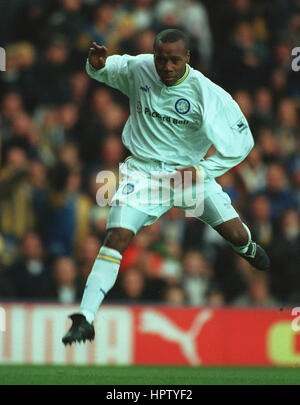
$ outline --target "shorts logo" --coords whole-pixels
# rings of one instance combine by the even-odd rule
[[[188,100],[184,98],[181,98],[176,101],[175,106],[176,111],[181,114],[185,114],[189,112],[190,108],[190,102]]]
[[[134,190],[134,184],[130,183],[126,183],[128,184],[124,185],[122,192],[124,194],[129,194],[133,192]]]

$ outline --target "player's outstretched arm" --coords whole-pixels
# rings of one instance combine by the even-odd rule
[[[101,69],[105,66],[108,53],[108,49],[104,46],[99,46],[96,42],[92,42],[92,46],[89,51],[88,58],[89,63],[94,69],[99,70]]]
[[[119,90],[124,94],[128,96],[132,87],[132,81],[133,79],[128,65],[129,61],[133,61],[137,57],[124,54],[126,55],[112,55],[108,56],[108,50],[105,46],[101,46],[94,42],[93,42],[88,54],[86,69],[87,74],[93,79]]]

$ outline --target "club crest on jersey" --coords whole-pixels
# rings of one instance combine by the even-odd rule
[[[130,183],[128,183],[124,185],[122,192],[124,194],[129,194],[133,192],[134,190],[134,184]]]
[[[190,102],[188,100],[184,98],[181,98],[176,101],[175,106],[176,111],[181,114],[185,114],[189,112],[190,108]]]

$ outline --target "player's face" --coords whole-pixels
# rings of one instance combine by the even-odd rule
[[[157,72],[160,77],[162,82],[167,86],[171,86],[175,84],[184,74],[186,69],[186,63],[189,63],[190,55],[189,51],[186,51],[183,41],[179,40],[180,41],[169,43],[163,43],[160,41],[157,43],[154,55],[154,60]]]

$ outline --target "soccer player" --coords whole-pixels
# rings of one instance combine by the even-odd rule
[[[125,125],[122,136],[123,143],[132,155],[120,166],[127,174],[121,181],[112,201],[119,203],[111,206],[107,221],[106,234],[101,248],[88,278],[78,314],[71,315],[72,326],[63,338],[64,345],[94,339],[94,331],[93,322],[97,311],[105,296],[115,283],[123,254],[134,236],[142,226],[150,225],[174,205],[174,195],[164,204],[146,204],[137,197],[137,192],[148,191],[149,183],[145,182],[143,176],[155,171],[171,175],[189,171],[193,179],[201,178],[203,182],[203,211],[197,218],[215,229],[232,247],[235,252],[244,258],[254,267],[261,270],[267,270],[270,266],[269,258],[264,250],[252,240],[250,231],[232,205],[229,197],[214,179],[244,160],[254,145],[252,134],[246,119],[237,104],[227,92],[189,65],[190,56],[189,39],[186,34],[176,29],[167,29],[157,35],[154,42],[154,53],[135,56],[123,55],[107,56],[108,52],[107,48],[94,43],[90,49],[86,66],[87,73],[94,79],[119,90],[128,96],[130,104],[130,115]],[[203,159],[212,144],[216,150],[215,154]],[[180,208],[188,210],[183,204]]]

